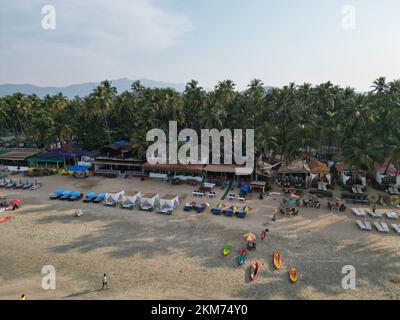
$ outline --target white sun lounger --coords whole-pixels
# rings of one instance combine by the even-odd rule
[[[374,224],[375,228],[379,231],[377,232],[385,232],[385,230],[384,230],[379,222],[374,222]]]
[[[399,234],[400,234],[400,225],[394,224],[391,225],[394,230]]]
[[[369,210],[367,210],[368,214],[373,217],[376,218],[382,218],[382,213],[376,212],[374,213],[373,211]]]
[[[386,222],[382,222],[380,223],[382,228],[384,231],[384,232],[389,233],[390,231],[390,230]]]
[[[367,230],[366,226],[364,224],[361,220],[357,220],[356,223],[361,230]]]
[[[387,218],[392,219],[397,219],[398,217],[396,213],[394,212],[387,212],[385,213],[387,217]]]
[[[372,230],[371,223],[368,221],[364,221],[364,224],[366,228],[366,230],[371,231]]]
[[[353,208],[352,211],[355,215],[359,217],[367,215],[365,213],[365,212],[359,209],[355,208]]]

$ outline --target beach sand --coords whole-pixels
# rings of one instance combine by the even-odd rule
[[[53,176],[40,178],[44,186],[38,191],[0,190],[0,195],[23,200],[23,206],[15,212],[0,213],[0,217],[11,214],[17,214],[12,220],[0,224],[0,299],[18,299],[22,292],[30,299],[400,299],[400,236],[392,231],[388,234],[379,234],[376,230],[365,232],[359,230],[355,223],[356,218],[348,207],[345,213],[331,213],[322,199],[322,209],[302,208],[298,217],[285,217],[277,213],[275,223],[270,219],[282,201],[282,196],[269,196],[260,201],[255,193],[245,203],[254,211],[244,219],[212,215],[208,210],[202,214],[183,212],[184,202],[192,200],[190,185],[173,185],[155,181],[135,179],[113,179],[94,177],[80,180],[72,177]],[[154,212],[132,211],[79,202],[49,200],[48,196],[56,188],[100,192],[124,190],[128,194],[138,191],[163,194],[174,193],[180,196],[180,205],[171,216],[159,215]],[[236,259],[239,249],[245,246],[244,233],[252,232],[258,235],[265,228],[269,229],[266,240],[257,242],[257,250],[250,252],[244,266],[237,266]],[[56,290],[43,290],[41,270],[47,264],[56,268]],[[346,265],[353,265],[356,270],[356,290],[342,289],[342,268]],[[258,280],[250,282],[248,278],[249,266],[254,259],[262,263]],[[283,268],[277,271],[272,264],[273,250],[280,250],[283,256]],[[292,265],[299,271],[299,280],[295,285],[289,282],[288,272]],[[233,252],[225,258],[222,254],[223,245],[232,242]],[[103,273],[107,273],[110,290],[100,290]],[[207,201],[214,205],[220,202],[223,190],[216,188],[217,198]],[[74,216],[74,209],[82,209],[84,215],[78,218]],[[244,204],[235,202],[238,207]]]

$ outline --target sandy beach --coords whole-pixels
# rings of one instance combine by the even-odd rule
[[[246,202],[254,211],[244,219],[214,216],[208,210],[202,214],[184,212],[182,208],[185,202],[193,199],[191,195],[192,187],[188,185],[172,185],[155,181],[135,179],[112,179],[96,177],[81,179],[61,176],[41,177],[42,188],[36,191],[12,190],[0,190],[0,196],[24,201],[20,210],[0,214],[2,218],[10,213],[16,215],[13,219],[0,224],[0,299],[18,299],[23,292],[30,299],[392,299],[400,299],[400,237],[393,230],[388,234],[380,234],[375,230],[368,232],[361,231],[355,223],[356,218],[348,207],[344,213],[332,213],[326,206],[327,199],[323,199],[321,209],[301,208],[298,217],[285,217],[277,213],[275,223],[270,219],[281,203],[282,196],[268,196],[259,201],[257,194],[251,194]],[[135,191],[165,193],[179,194],[180,205],[171,216],[136,210],[131,211],[95,204],[49,200],[49,194],[56,188],[100,192],[124,190],[130,195]],[[252,232],[258,235],[265,228],[270,229],[266,239],[257,243],[257,250],[250,252],[244,266],[237,266],[236,259],[239,249],[245,246],[243,233]],[[56,290],[43,290],[41,286],[42,277],[41,270],[45,264],[56,267]],[[356,290],[342,289],[343,265],[353,265],[356,270]],[[262,262],[259,278],[253,282],[248,281],[249,264],[255,260]],[[274,250],[280,250],[283,256],[283,268],[278,271],[274,270],[271,257]],[[287,272],[292,265],[300,272],[297,284],[290,283]],[[225,258],[222,254],[222,248],[226,242],[232,242],[233,252]],[[107,273],[110,290],[100,290],[103,273]],[[209,201],[212,205],[219,204],[223,191],[216,187],[217,197]],[[74,209],[82,209],[84,215],[78,218],[74,216]]]

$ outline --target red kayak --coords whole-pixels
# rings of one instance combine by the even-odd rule
[[[10,220],[12,217],[13,216],[7,216],[5,217],[4,217],[0,219],[0,223]]]
[[[257,277],[259,272],[260,266],[260,264],[256,261],[254,261],[251,266],[250,269],[250,278],[253,282]]]

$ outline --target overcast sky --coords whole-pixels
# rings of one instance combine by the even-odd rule
[[[186,82],[191,79],[197,79],[204,87],[212,87],[220,80],[231,78],[241,90],[254,78],[261,78],[266,85],[281,86],[292,81],[298,83],[307,82],[318,83],[330,80],[344,86],[352,86],[359,90],[368,90],[373,80],[380,76],[385,76],[390,80],[400,77],[400,0],[179,0],[0,0],[0,83],[28,83],[45,86],[60,86],[77,83],[127,77],[133,79],[144,78],[172,82]],[[43,5],[53,5],[56,10],[56,29],[44,30],[42,26],[42,9]],[[352,7],[356,12],[353,20]]]

